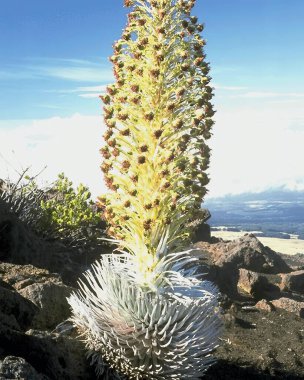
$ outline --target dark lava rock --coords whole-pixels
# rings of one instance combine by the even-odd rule
[[[282,273],[287,273],[291,271],[289,267],[281,257],[281,256],[268,247],[263,245],[253,234],[247,234],[240,238],[227,243],[221,242],[216,244],[217,247],[211,251],[213,263],[218,266],[221,267],[226,264],[230,263],[239,268],[244,268],[256,272],[273,274]]]
[[[237,284],[239,276],[239,269],[242,268],[255,272],[269,274],[288,273],[292,270],[279,255],[268,247],[265,247],[253,234],[247,234],[242,237],[233,241],[221,241],[213,243],[201,242],[195,244],[194,246],[201,249],[202,253],[197,255],[210,266],[210,279],[214,281],[219,287],[221,291],[231,297],[236,297],[238,293],[237,288]]]
[[[258,301],[255,306],[257,309],[262,310],[268,312],[274,311],[275,309],[271,302],[268,301],[264,299],[263,299],[259,301]]]
[[[280,286],[283,291],[304,293],[304,270],[299,270],[287,274],[283,274],[281,275],[282,279],[281,285]]]
[[[292,313],[294,313],[299,316],[299,317],[304,318],[304,302],[299,301],[289,298],[283,297],[276,300],[271,301],[271,302],[276,308],[283,309]]]
[[[90,247],[85,249],[67,247],[59,241],[54,240],[50,241],[36,235],[26,224],[19,220],[17,216],[10,211],[0,197],[0,260],[21,265],[26,265],[31,264],[37,267],[47,269],[51,272],[59,273],[66,284],[74,286],[82,272],[103,253],[109,250],[109,247]]]
[[[96,379],[93,368],[89,364],[83,344],[75,337],[63,336],[59,334],[54,334],[44,331],[30,330],[26,333],[9,329],[4,327],[0,323],[0,353],[1,357],[12,356],[21,357],[35,369],[38,373],[43,374],[48,378],[54,380],[91,380]],[[29,376],[26,380],[31,380]]]
[[[43,375],[37,373],[37,371],[28,363],[22,358],[13,356],[9,356],[4,358],[2,362],[0,360],[0,379],[10,379],[17,380],[15,379],[36,380],[48,380],[49,378]]]
[[[33,304],[37,306],[35,315],[32,315],[31,320],[31,327],[41,329],[51,329],[70,316],[70,310],[66,298],[69,296],[73,289],[63,284],[63,283],[59,275],[49,273],[47,270],[34,267],[33,265],[18,265],[7,263],[0,263],[0,274],[3,280],[13,287],[20,295],[28,300]]]
[[[9,318],[13,318],[13,321],[17,321],[18,325],[25,329],[31,325],[33,318],[37,315],[38,311],[37,306],[13,290],[10,290],[6,288],[0,287],[0,312],[5,315]],[[0,323],[2,322],[0,319]]]
[[[273,284],[268,281],[267,275],[261,274],[256,272],[250,271],[246,269],[240,268],[239,271],[239,278],[237,286],[240,291],[252,295],[257,301],[264,298],[268,299],[274,299],[280,295],[280,288]]]
[[[193,239],[193,243],[199,242],[202,241],[209,242],[211,238],[211,229],[209,225],[205,223],[200,223],[196,228]]]

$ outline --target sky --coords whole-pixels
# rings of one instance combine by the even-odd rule
[[[1,0],[0,28],[0,178],[15,178],[21,170],[29,166],[34,175],[47,166],[39,178],[42,182],[54,180],[59,172],[63,172],[77,184],[81,182],[89,186],[94,196],[105,191],[100,166],[101,158],[98,152],[103,143],[102,138],[104,127],[101,104],[98,95],[104,91],[105,86],[113,81],[112,68],[108,58],[112,53],[113,42],[119,38],[126,23],[127,9],[123,7],[123,0]],[[281,187],[304,191],[304,51],[302,47],[304,38],[303,18],[304,14],[304,0],[198,0],[193,12],[205,26],[203,36],[207,41],[206,54],[211,66],[212,85],[214,89],[215,124],[210,144],[212,151],[208,197]]]

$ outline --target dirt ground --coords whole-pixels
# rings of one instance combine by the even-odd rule
[[[254,302],[249,299],[226,304],[223,304],[223,308],[225,325],[220,347],[216,350],[217,363],[209,369],[204,378],[206,380],[220,380],[275,379],[297,380],[304,379],[304,319],[286,311],[277,309],[275,311],[267,312],[253,308]],[[282,255],[285,261],[290,265],[304,265],[304,255]]]
[[[225,328],[220,347],[216,350],[217,363],[209,369],[205,377],[206,380],[225,379],[243,380],[244,379],[304,379],[304,320],[292,314],[282,310],[279,311],[267,312],[255,310],[244,311],[241,306],[248,306],[248,302],[244,304],[234,304],[225,315]]]

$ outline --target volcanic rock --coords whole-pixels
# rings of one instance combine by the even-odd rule
[[[242,268],[254,272],[266,274],[288,273],[292,270],[279,255],[268,247],[264,246],[253,234],[247,234],[242,237],[233,241],[226,242],[221,240],[214,243],[202,242],[196,243],[194,246],[202,251],[199,256],[210,266],[210,279],[216,282],[222,292],[234,298],[238,293],[237,286],[239,276],[239,269]]]
[[[24,266],[7,263],[0,263],[0,272],[2,279],[12,286],[19,294],[18,296],[14,291],[15,297],[29,300],[33,306],[36,305],[35,310],[35,315],[31,315],[31,327],[42,329],[51,329],[68,317],[70,313],[68,304],[66,299],[70,294],[73,289],[63,284],[59,275],[49,273],[47,270],[37,268],[31,265],[24,265]]]
[[[37,380],[48,380],[49,378],[43,375],[37,373],[37,371],[28,363],[22,358],[13,356],[5,357],[3,361],[0,361],[0,379],[14,379]]]
[[[290,273],[284,274],[281,275],[282,279],[280,286],[281,290],[291,292],[296,292],[303,293],[304,295],[304,270],[299,270]]]
[[[5,315],[8,317],[4,318],[4,317],[0,319],[0,323],[4,323],[8,324],[8,319],[12,318],[12,322],[16,329],[20,327],[25,328],[30,326],[34,317],[38,314],[38,310],[37,306],[13,290],[10,290],[6,288],[0,287],[0,313]]]
[[[268,301],[264,299],[263,299],[259,301],[258,301],[255,306],[257,309],[269,312],[273,311],[275,309],[271,302]]]
[[[304,302],[302,302],[289,298],[283,297],[276,300],[271,301],[273,305],[277,308],[286,310],[287,311],[294,313],[302,318],[304,318]]]
[[[265,275],[242,268],[239,268],[239,278],[237,286],[240,291],[251,295],[256,299],[260,299],[264,298],[268,299],[273,299],[279,296],[280,292],[279,287],[268,281],[268,275]]]

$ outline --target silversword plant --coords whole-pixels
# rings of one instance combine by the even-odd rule
[[[105,363],[132,379],[198,379],[212,362],[211,354],[217,345],[221,325],[217,301],[217,290],[210,282],[198,280],[195,271],[197,264],[186,249],[191,239],[191,221],[199,217],[200,207],[208,181],[207,171],[210,153],[206,141],[210,138],[214,112],[211,104],[212,92],[210,85],[209,66],[205,59],[204,47],[205,43],[201,36],[204,27],[191,13],[195,0],[125,0],[125,5],[131,8],[128,18],[128,24],[120,39],[114,45],[113,63],[116,82],[107,87],[107,92],[102,98],[104,105],[104,116],[107,127],[104,137],[106,144],[101,150],[104,160],[101,167],[110,192],[99,199],[109,226],[108,234],[119,246],[120,254],[105,256],[88,271],[80,284],[81,290],[70,297],[69,301],[73,311],[73,321],[82,334],[101,374],[105,369]]]

